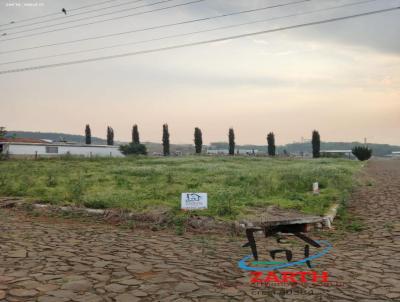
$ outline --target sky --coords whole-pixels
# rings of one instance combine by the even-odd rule
[[[0,126],[15,130],[84,134],[85,125],[90,124],[93,136],[105,137],[108,124],[113,127],[116,140],[125,141],[130,140],[132,124],[138,124],[142,141],[161,142],[163,122],[169,124],[171,143],[193,143],[194,126],[202,129],[204,143],[226,141],[229,127],[234,127],[237,144],[265,144],[267,132],[274,131],[278,145],[310,138],[312,130],[317,129],[323,141],[364,141],[400,145],[400,9],[389,12],[330,23],[258,35],[215,43],[94,62],[14,73],[0,74]],[[205,0],[168,9],[42,34],[36,33],[186,3],[192,0],[175,0],[153,5],[162,0],[116,0],[82,9],[72,9],[97,3],[93,0],[0,0],[0,71],[152,49],[266,30],[400,6],[400,0],[376,0],[345,7],[310,13],[317,10],[360,2],[362,0]],[[297,3],[238,15],[97,39],[20,51],[19,49],[129,31],[200,18],[282,4]],[[134,42],[249,22],[265,20],[257,23],[185,36],[82,53],[16,63],[4,64],[9,62]],[[59,14],[44,18],[20,21],[29,18],[60,12],[63,7],[67,10],[67,16]],[[120,4],[120,6],[101,10],[97,9]],[[114,13],[104,16],[96,15]]]

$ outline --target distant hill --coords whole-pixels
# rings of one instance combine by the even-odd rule
[[[305,143],[293,143],[280,146],[277,146],[277,152],[282,154],[285,149],[289,153],[312,152],[312,147],[310,141]],[[363,145],[363,143],[357,142],[321,142],[321,150],[351,150],[355,146]],[[373,151],[373,155],[378,156],[384,156],[390,154],[394,151],[400,151],[400,146],[386,144],[382,144],[368,143],[368,145]],[[254,149],[263,152],[267,152],[267,145],[238,145],[239,148],[248,149]],[[216,143],[211,143],[209,148],[220,149],[228,149],[228,144],[224,142],[218,142]]]
[[[85,143],[85,136],[81,135],[68,134],[64,133],[42,132],[18,131],[8,131],[7,137],[15,136],[21,138],[46,139],[52,140],[56,142],[62,139],[71,142]],[[293,143],[280,146],[277,146],[277,152],[282,154],[285,149],[288,153],[312,152],[311,143],[307,142],[305,143]],[[351,149],[355,146],[364,144],[358,142],[321,142],[321,150],[347,150]],[[390,154],[394,151],[400,151],[400,146],[384,144],[377,144],[371,143],[367,145],[373,150],[373,155],[378,156],[384,156]],[[172,153],[179,151],[185,154],[194,153],[194,146],[191,144],[171,144],[170,149]],[[145,142],[148,150],[149,154],[162,152],[162,143]],[[238,148],[251,150],[254,149],[263,152],[267,152],[267,145],[237,145]],[[228,143],[224,142],[214,142],[207,147],[214,149],[228,149]],[[106,140],[96,137],[92,137],[92,144],[106,144]],[[116,142],[116,144],[122,144],[126,142]]]
[[[365,145],[359,142],[321,142],[321,150],[351,150],[355,146]],[[373,155],[378,156],[383,156],[391,154],[391,152],[400,150],[400,146],[385,144],[368,143],[368,147],[370,147],[373,151]],[[278,147],[279,153],[285,149],[290,153],[299,152],[301,151],[306,152],[312,152],[311,143],[293,143]]]

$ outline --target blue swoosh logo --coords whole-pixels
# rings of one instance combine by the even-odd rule
[[[269,267],[253,267],[247,266],[246,261],[247,261],[253,257],[253,255],[248,255],[241,259],[238,263],[238,267],[244,270],[253,271],[270,271],[283,268],[299,265],[303,265],[304,264],[308,261],[314,260],[321,257],[326,254],[332,249],[332,245],[326,240],[317,240],[316,242],[320,244],[325,246],[325,249],[318,253],[312,255],[308,257],[294,262],[290,262],[283,264],[278,265]]]

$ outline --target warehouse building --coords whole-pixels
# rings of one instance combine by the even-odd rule
[[[121,157],[125,156],[119,151],[119,146],[97,145],[90,145],[75,143],[53,142],[45,140],[18,138],[0,138],[0,153],[12,157],[49,157],[71,155],[71,156],[94,157]]]

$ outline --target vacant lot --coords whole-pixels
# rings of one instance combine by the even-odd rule
[[[305,212],[318,214],[325,210],[331,202],[340,202],[347,195],[353,184],[353,174],[360,168],[360,164],[354,161],[335,159],[299,160],[239,157],[192,157],[163,158],[137,157],[118,159],[79,159],[75,158],[28,160],[12,160],[0,162],[0,196],[26,196],[50,203],[65,204],[78,204],[96,208],[116,207],[140,210],[163,206],[175,211],[179,209],[181,192],[207,192],[209,197],[209,210],[201,212],[206,215],[233,217],[237,214],[245,211],[246,207],[263,206],[274,204],[282,207],[299,209]],[[315,197],[311,192],[312,182],[319,181],[321,194]]]

